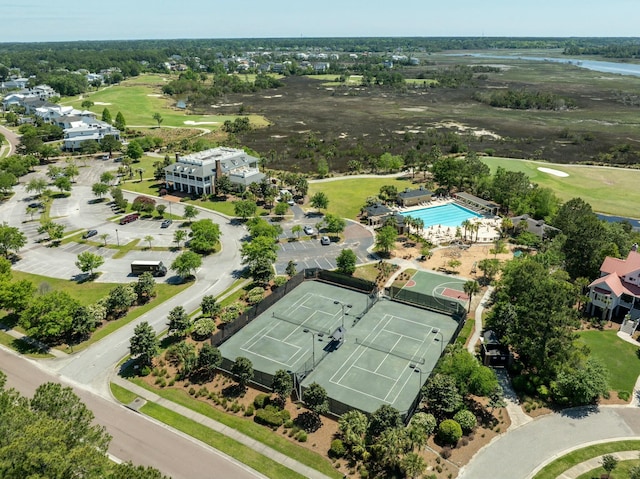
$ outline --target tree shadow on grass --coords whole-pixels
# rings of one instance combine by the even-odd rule
[[[21,354],[45,354],[49,352],[49,347],[43,343],[25,337],[23,338],[15,339],[10,343],[14,349]]]

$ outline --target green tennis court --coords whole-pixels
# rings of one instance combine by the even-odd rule
[[[234,361],[239,355],[252,361],[256,381],[268,387],[276,370],[286,370],[295,375],[298,392],[316,381],[328,392],[331,412],[341,414],[353,408],[371,413],[384,404],[389,404],[404,414],[410,409],[422,385],[427,379],[443,350],[455,333],[458,323],[452,316],[369,295],[335,285],[313,280],[303,282],[220,346],[221,352],[226,361]]]
[[[302,383],[303,387],[315,382],[323,386],[334,403],[332,410],[341,408],[336,402],[371,413],[384,404],[389,404],[404,414],[409,410],[421,387],[433,369],[446,345],[455,333],[458,324],[451,316],[387,300],[379,300],[362,320],[347,329],[343,346],[328,356]]]

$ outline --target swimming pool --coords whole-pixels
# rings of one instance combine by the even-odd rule
[[[429,207],[402,213],[403,216],[409,216],[413,218],[421,218],[424,222],[424,228],[426,229],[434,225],[438,225],[455,227],[460,226],[463,221],[473,218],[482,218],[483,216],[479,214],[453,203],[448,203],[444,205]]]

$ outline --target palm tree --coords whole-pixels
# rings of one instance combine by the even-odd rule
[[[292,233],[297,234],[298,240],[300,236],[300,232],[304,229],[303,228],[301,225],[297,224],[292,227]]]
[[[471,302],[474,295],[480,292],[480,287],[477,281],[473,280],[468,280],[470,281],[465,282],[463,286],[463,289],[465,293],[469,296],[469,300],[468,311],[470,311]]]
[[[513,222],[510,218],[506,217],[502,219],[501,224],[501,228],[500,228],[502,236],[506,236],[510,233],[509,232],[513,230],[514,226]]]
[[[463,228],[464,234],[464,239],[466,242],[467,230],[470,229],[472,226],[472,224],[470,220],[468,218],[461,223],[461,227]]]
[[[152,242],[154,241],[154,236],[150,235],[148,235],[144,237],[144,241],[148,242],[149,246],[149,248],[150,250],[152,246]]]
[[[103,240],[105,248],[107,245],[107,239],[110,235],[108,233],[104,233],[99,236],[99,237]]]

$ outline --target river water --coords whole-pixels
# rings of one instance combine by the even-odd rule
[[[541,57],[521,55],[495,55],[483,53],[462,53],[458,54],[445,54],[449,56],[467,56],[479,58],[513,60],[524,60],[548,62],[567,64],[595,71],[634,76],[640,76],[640,64],[611,62],[579,59],[573,58]]]

